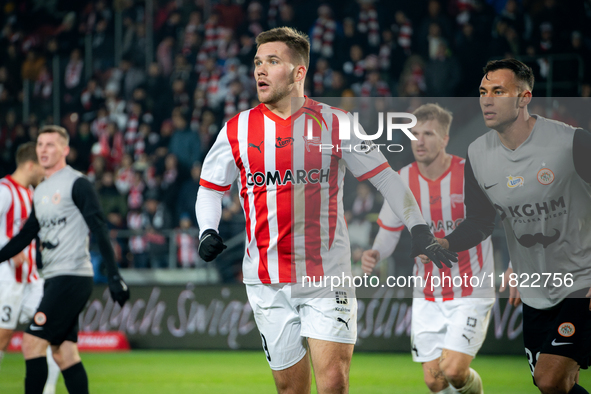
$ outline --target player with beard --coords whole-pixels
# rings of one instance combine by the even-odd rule
[[[469,249],[489,236],[493,232],[495,216],[498,212],[504,226],[511,259],[523,305],[523,333],[525,350],[535,383],[542,393],[588,393],[577,382],[580,367],[587,370],[591,355],[591,304],[589,300],[591,282],[591,134],[587,131],[528,112],[534,81],[533,71],[519,60],[507,59],[488,62],[480,86],[480,104],[486,126],[492,129],[470,145],[464,173],[466,220],[439,242],[445,247],[457,252]]]

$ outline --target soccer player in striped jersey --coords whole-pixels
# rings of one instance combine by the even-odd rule
[[[349,288],[329,292],[324,288],[303,297],[303,283],[319,283],[325,277],[351,275],[351,258],[342,199],[344,175],[347,167],[359,179],[369,179],[385,197],[411,230],[415,252],[430,254],[438,264],[450,265],[457,255],[444,255],[429,230],[411,193],[374,145],[355,136],[348,140],[339,138],[339,116],[352,116],[304,97],[304,82],[309,63],[309,42],[307,36],[284,26],[261,33],[257,38],[257,53],[254,59],[256,84],[260,105],[237,115],[225,124],[204,162],[196,209],[200,232],[199,256],[209,262],[226,248],[218,232],[223,194],[236,180],[246,220],[246,248],[243,263],[243,275],[249,299],[278,393],[309,393],[311,382],[310,358],[313,365],[319,393],[348,393],[348,373],[357,331],[357,305],[354,291]],[[354,145],[364,147],[359,151],[350,148]]]
[[[23,251],[9,260],[8,264],[0,264],[0,362],[18,322],[27,323],[32,319],[43,294],[43,287],[44,281],[38,275],[36,263],[37,252],[35,239]],[[17,149],[16,158],[17,168],[14,173],[0,179],[0,248],[18,233],[30,214],[32,207],[33,188],[39,184],[44,176],[44,169],[39,165],[35,149],[35,143],[30,142],[22,145]],[[51,356],[51,349],[47,346],[49,376],[44,390],[44,394],[54,393],[59,373],[59,368]]]
[[[474,282],[462,280],[462,286],[454,286],[452,281],[441,280],[442,286],[431,287],[430,277],[481,277],[494,273],[494,264],[490,237],[469,250],[459,253],[459,262],[451,268],[445,267],[438,269],[431,261],[424,265],[419,258],[415,259],[414,275],[425,278],[425,286],[414,287],[411,332],[413,361],[422,363],[425,382],[431,392],[446,394],[458,391],[462,393],[482,393],[482,382],[478,374],[469,365],[484,342],[491,309],[495,299],[494,288],[484,285],[473,287]],[[411,142],[415,161],[399,171],[404,183],[409,186],[420,206],[424,217],[436,236],[441,238],[452,231],[465,217],[464,201],[464,159],[445,153],[453,114],[436,104],[424,104],[414,112],[418,124],[410,130],[417,140]],[[398,243],[404,224],[385,201],[377,221],[380,228],[371,250],[364,251],[362,258],[362,269],[369,274],[380,260],[388,258],[392,254]]]

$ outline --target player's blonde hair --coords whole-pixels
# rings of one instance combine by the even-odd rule
[[[304,65],[307,69],[309,68],[310,46],[309,37],[304,33],[290,27],[279,27],[260,33],[256,38],[257,48],[266,43],[273,42],[284,42],[290,50],[296,63]]]
[[[413,115],[417,118],[417,122],[425,122],[431,120],[436,120],[440,126],[438,131],[442,137],[448,136],[450,127],[453,117],[452,113],[450,111],[443,108],[437,104],[429,103],[422,105],[413,112]]]
[[[69,143],[70,138],[68,133],[66,129],[63,127],[55,125],[46,125],[39,131],[39,135],[46,133],[56,133],[65,140],[67,146]]]

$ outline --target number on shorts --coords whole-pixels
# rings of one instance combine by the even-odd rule
[[[2,318],[2,322],[8,323],[11,319],[11,316],[12,310],[10,306],[4,306],[3,309],[4,315]]]
[[[534,361],[532,353],[528,348],[525,348],[525,351],[528,358],[528,361],[530,368],[532,376],[533,377],[534,376],[535,364],[536,364],[540,354],[540,352],[537,352],[536,354],[535,361]]]
[[[267,358],[269,362],[271,361],[271,357],[269,352],[266,339],[262,333],[261,334],[261,335],[263,343],[263,348],[265,352]]]

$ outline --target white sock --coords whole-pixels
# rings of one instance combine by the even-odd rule
[[[483,394],[483,388],[482,381],[478,373],[474,369],[470,368],[470,374],[464,386],[460,388],[456,388],[457,392],[463,394]]]
[[[458,392],[450,385],[448,385],[448,387],[436,393],[431,393],[434,394],[453,394]]]
[[[44,388],[43,394],[54,394],[56,391],[56,386],[60,371],[58,366],[53,358],[51,349],[48,345],[46,355],[47,355],[48,373],[46,384]]]

